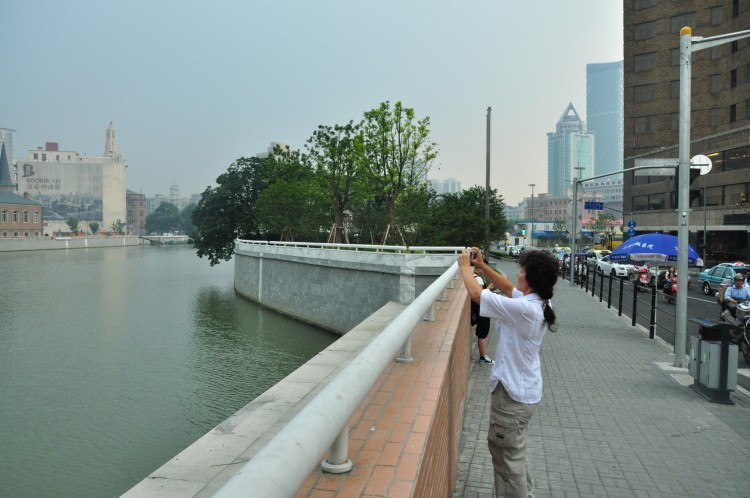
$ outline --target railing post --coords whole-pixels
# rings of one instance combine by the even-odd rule
[[[412,335],[410,334],[408,338],[405,342],[400,352],[398,357],[396,358],[396,362],[401,363],[410,363],[415,360],[411,354],[411,347]]]
[[[613,279],[610,275],[610,278],[608,288],[608,296],[607,305],[608,309],[611,308],[612,287]]]
[[[600,296],[600,303],[602,302],[603,298],[603,289],[604,275],[602,271],[600,282],[600,290],[599,288]],[[611,283],[611,274],[609,277]]]
[[[651,287],[652,292],[651,299],[650,324],[649,329],[649,338],[654,340],[655,334],[656,308],[656,285]]]
[[[620,285],[618,303],[618,316],[622,316],[623,305],[624,295],[624,284],[623,280],[620,280]]]
[[[591,286],[592,297],[596,296],[595,295],[595,288],[597,276],[597,269],[595,268],[593,269],[592,288]]]
[[[321,463],[321,469],[325,472],[335,474],[349,472],[353,466],[352,461],[348,459],[348,424],[346,424],[329,449],[329,453],[328,458]]]
[[[637,297],[638,293],[637,288],[634,288],[633,297],[632,316],[632,320],[631,325],[634,326],[636,325],[637,302]]]

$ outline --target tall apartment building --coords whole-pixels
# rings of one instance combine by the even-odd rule
[[[462,183],[454,178],[451,177],[444,180],[432,179],[427,180],[428,183],[433,190],[439,195],[451,193],[455,194],[462,191]]]
[[[556,131],[548,134],[548,194],[555,196],[567,195],[569,185],[573,178],[584,178],[594,176],[594,135],[586,131],[586,124],[580,118],[572,103],[569,103],[556,125]]]
[[[747,260],[750,241],[750,213],[746,201],[750,191],[750,41],[746,39],[692,52],[692,84],[690,128],[690,156],[702,154],[712,158],[713,166],[711,172],[692,181],[690,199],[690,241],[708,261]],[[708,37],[747,30],[750,25],[750,0],[680,0],[624,0],[624,168],[632,168],[636,158],[675,158],[679,157],[680,31],[685,26],[692,28],[692,36]],[[635,176],[633,172],[626,172],[624,184],[624,211],[632,211],[637,232],[663,231],[676,234],[677,228],[675,176]]]
[[[624,118],[623,97],[623,61],[615,62],[586,64],[586,79],[587,129],[595,135],[594,162],[594,174],[598,175],[621,172],[623,168],[623,122]],[[614,175],[609,179],[619,179],[622,175]]]

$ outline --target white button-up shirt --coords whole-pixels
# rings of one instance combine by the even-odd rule
[[[513,299],[484,289],[481,294],[480,303],[480,315],[496,319],[496,326],[499,336],[496,352],[496,360],[490,376],[490,390],[494,391],[497,383],[501,382],[511,398],[518,402],[528,404],[538,403],[542,396],[542,378],[539,351],[547,327],[543,313],[543,301],[535,292],[525,295],[516,289],[513,290]]]

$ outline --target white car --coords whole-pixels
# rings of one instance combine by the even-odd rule
[[[610,261],[610,256],[606,255],[597,261],[596,265],[597,271],[599,271],[605,275],[610,275],[614,277],[619,277],[624,278],[628,277],[629,271],[633,270],[634,266],[630,264],[624,264]]]

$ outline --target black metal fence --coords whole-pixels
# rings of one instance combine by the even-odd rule
[[[640,324],[649,330],[649,338],[653,339],[657,336],[674,345],[676,314],[670,308],[657,306],[657,300],[658,288],[654,285],[644,285],[626,278],[615,277],[604,274],[593,267],[588,267],[586,263],[575,263],[574,268],[574,283],[594,298],[598,297],[600,303],[606,302],[608,308],[616,307],[618,316],[625,315],[631,319],[631,325]],[[561,274],[563,279],[569,280],[568,268],[562,268]]]

